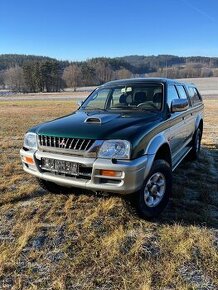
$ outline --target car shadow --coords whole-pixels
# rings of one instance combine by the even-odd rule
[[[191,161],[187,157],[173,173],[173,195],[167,207],[157,221],[164,224],[169,224],[178,223],[186,225],[192,225],[205,226],[218,229],[218,146],[213,144],[207,144],[207,147],[202,148],[199,159],[195,161]]]
[[[0,206],[3,206],[10,203],[11,204],[16,204],[16,203],[29,201],[36,198],[43,196],[47,194],[46,191],[40,188],[39,189],[30,193],[25,194],[21,195],[11,198],[8,199],[4,201],[4,200],[0,202]]]

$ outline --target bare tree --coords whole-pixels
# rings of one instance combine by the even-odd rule
[[[97,60],[91,61],[91,65],[95,70],[96,79],[98,83],[102,83],[107,82],[113,79],[113,71],[110,64],[108,63],[106,59],[99,59]]]
[[[70,66],[66,67],[63,73],[63,79],[66,83],[67,87],[71,87],[75,89],[73,90],[76,91],[76,88],[81,84],[82,80],[82,72],[79,66],[75,64],[71,64]]]
[[[5,88],[5,83],[4,76],[5,72],[6,71],[2,70],[0,72],[0,88],[4,88],[3,89]]]
[[[132,77],[132,73],[128,70],[124,68],[116,71],[115,72],[115,78],[118,79],[127,79],[131,77]]]
[[[209,77],[213,76],[213,71],[209,68],[205,67],[201,69],[201,77]]]
[[[213,75],[214,77],[218,77],[218,69],[214,69],[213,71]]]
[[[17,66],[13,67],[12,67],[6,70],[4,74],[4,80],[5,86],[6,86],[12,90],[16,92],[23,92],[25,88],[25,84],[23,70],[21,67]]]

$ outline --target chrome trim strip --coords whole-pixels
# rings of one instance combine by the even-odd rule
[[[173,166],[172,171],[174,171],[184,159],[189,153],[192,149],[193,148],[189,148],[189,150],[187,150],[187,152],[181,157],[177,163]]]

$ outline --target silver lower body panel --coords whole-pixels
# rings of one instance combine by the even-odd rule
[[[145,155],[133,160],[117,160],[115,164],[111,159],[89,158],[78,156],[73,156],[53,153],[40,151],[26,151],[21,148],[20,152],[23,168],[27,172],[41,179],[55,183],[62,186],[82,188],[95,191],[110,192],[122,194],[127,194],[135,192],[141,188],[145,179],[151,168],[154,157],[153,155]],[[89,176],[69,176],[56,174],[52,172],[43,171],[40,165],[42,158],[51,158],[57,160],[69,161],[80,164],[84,168],[90,168],[90,172]],[[120,172],[120,177],[105,176],[101,175],[101,170],[114,170]],[[33,158],[34,162],[32,165],[25,161],[25,157]]]

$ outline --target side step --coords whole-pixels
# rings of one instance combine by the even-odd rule
[[[175,161],[173,163],[172,171],[174,171],[177,167],[183,160],[188,154],[191,151],[192,147],[184,147],[182,151],[181,149],[181,153],[180,151],[179,153],[176,157]]]

